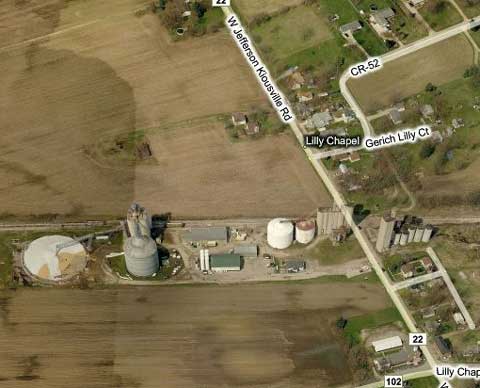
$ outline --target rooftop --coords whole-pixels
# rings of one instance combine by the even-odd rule
[[[226,227],[200,227],[198,228],[192,228],[188,231],[184,232],[183,237],[185,241],[193,242],[210,241],[227,241],[228,236]]]
[[[237,254],[213,254],[215,255],[210,255],[210,259],[211,267],[214,268],[236,268],[241,266],[241,256]]]

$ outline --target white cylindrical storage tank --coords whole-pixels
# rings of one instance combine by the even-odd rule
[[[417,243],[421,242],[423,237],[424,231],[424,229],[422,228],[417,228],[415,232],[414,238],[414,242]]]
[[[433,228],[431,225],[427,225],[424,231],[422,238],[422,242],[424,242],[426,243],[430,241],[433,230]]]
[[[304,220],[296,223],[295,228],[295,240],[302,244],[308,244],[314,239],[315,235],[315,222],[312,220]]]
[[[140,230],[138,223],[135,219],[129,218],[127,218],[127,224],[130,236],[132,237],[139,236],[141,235]]]
[[[278,249],[285,249],[289,247],[293,242],[294,232],[294,227],[291,221],[287,219],[279,218],[271,220],[268,224],[267,229],[267,241],[269,245],[273,248]]]
[[[400,233],[396,233],[394,239],[394,243],[392,244],[396,245],[399,245],[401,237],[402,234]]]
[[[409,233],[407,232],[402,232],[401,234],[400,241],[400,245],[403,246],[407,245],[409,236]]]
[[[158,271],[159,266],[159,262],[157,248],[155,241],[151,238],[147,236],[142,236],[138,237],[131,237],[126,240],[124,249],[126,265],[128,272],[135,276],[142,277],[151,276]]]
[[[416,228],[414,227],[409,227],[408,230],[408,243],[410,243],[414,241],[414,239]]]

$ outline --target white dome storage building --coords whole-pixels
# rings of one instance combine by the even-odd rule
[[[294,228],[293,224],[290,220],[282,218],[277,218],[272,220],[268,223],[267,230],[267,241],[269,245],[273,248],[278,249],[285,249],[289,247],[293,242],[294,236]]]
[[[304,244],[309,244],[314,239],[315,235],[316,228],[314,220],[304,220],[296,223],[295,228],[295,238],[299,243]]]
[[[23,255],[23,263],[28,272],[41,279],[53,281],[66,280],[77,274],[85,269],[87,261],[87,257],[86,252],[82,244],[67,236],[55,235],[44,236],[35,240],[29,244]]]
[[[129,273],[138,277],[146,277],[151,276],[157,272],[159,268],[159,262],[157,246],[154,240],[147,236],[140,236],[138,237],[131,237],[126,240],[124,247],[126,267]]]

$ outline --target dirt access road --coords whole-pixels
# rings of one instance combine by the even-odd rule
[[[194,286],[107,290],[25,289],[0,295],[0,342],[1,384],[13,388],[86,388],[129,388],[188,387],[250,387],[263,385],[270,387],[321,387],[350,384],[351,380],[345,357],[330,325],[342,314],[348,316],[384,309],[391,304],[379,284],[317,281],[299,284],[264,284],[229,286]]]

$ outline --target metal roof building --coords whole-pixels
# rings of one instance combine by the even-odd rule
[[[402,339],[398,336],[393,336],[395,337],[391,337],[376,341],[373,341],[372,344],[376,352],[379,352],[397,348],[402,347],[403,345]]]
[[[197,228],[192,228],[184,233],[183,236],[183,241],[194,242],[217,241],[222,241],[227,242],[228,238],[227,227],[199,227]]]
[[[258,246],[256,245],[244,244],[242,245],[238,245],[234,247],[233,253],[244,257],[257,257],[258,255]]]
[[[239,271],[241,268],[241,256],[234,254],[215,254],[210,256],[210,266],[212,271],[217,272]]]

